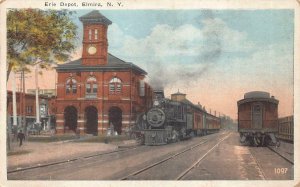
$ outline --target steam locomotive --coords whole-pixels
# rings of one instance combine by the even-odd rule
[[[161,145],[179,141],[185,139],[198,135],[203,135],[219,131],[220,127],[220,119],[217,117],[206,112],[204,107],[203,109],[200,105],[195,105],[185,98],[186,94],[183,94],[178,91],[177,93],[171,95],[171,99],[164,98],[163,91],[154,91],[155,99],[153,103],[153,107],[146,112],[139,115],[137,119],[136,126],[136,131],[140,140],[142,144],[149,145]]]

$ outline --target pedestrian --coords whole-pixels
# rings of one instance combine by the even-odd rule
[[[114,136],[112,135],[114,135],[114,125],[111,121],[110,124],[110,135]]]
[[[19,138],[20,141],[19,146],[22,146],[23,138],[25,141],[25,136],[23,132],[21,131],[23,130],[20,130],[17,136],[17,141]]]

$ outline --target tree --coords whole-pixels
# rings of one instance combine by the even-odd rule
[[[50,10],[28,9],[10,9],[7,13],[7,81],[8,81],[11,70],[18,71],[28,71],[28,66],[37,64],[42,68],[49,68],[51,65],[61,61],[66,61],[70,57],[70,53],[75,49],[75,43],[77,36],[77,26],[72,22],[71,17],[74,12],[65,10],[60,11]],[[8,150],[10,147],[10,142],[9,133],[7,130],[8,146]]]
[[[75,42],[77,38],[77,26],[72,22],[71,17],[75,12],[71,11],[63,10],[58,11],[54,10],[26,9],[10,9],[7,14],[7,81],[11,71],[20,69],[27,70],[26,66],[38,64],[42,68],[48,68],[55,63],[68,60],[71,52],[75,49]]]

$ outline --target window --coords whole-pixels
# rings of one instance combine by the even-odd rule
[[[112,94],[116,94],[121,93],[122,87],[122,83],[120,79],[116,77],[115,77],[113,78],[112,78],[109,84],[109,92]]]
[[[42,116],[46,116],[47,113],[47,109],[45,104],[41,104],[40,107],[40,115]]]
[[[253,109],[254,113],[259,114],[261,113],[261,109],[260,105],[255,105]]]
[[[77,93],[77,83],[76,85],[77,81],[73,78],[69,78],[66,82],[66,93],[68,94],[73,93],[73,94]]]
[[[89,29],[89,40],[93,39],[92,38],[92,31],[93,30]]]
[[[97,92],[97,86],[98,88],[97,83],[97,81],[95,77],[89,77],[86,82],[86,93],[89,94],[96,94]]]
[[[33,111],[33,107],[31,106],[26,106],[26,112],[27,114],[31,114]]]
[[[99,39],[98,38],[98,31],[99,30],[95,29],[95,40]]]

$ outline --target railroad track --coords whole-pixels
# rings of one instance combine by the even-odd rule
[[[20,168],[9,170],[11,171],[7,171],[7,174],[15,173],[17,172],[31,170],[33,169],[46,167],[56,165],[69,163],[84,159],[87,159],[100,156],[112,154],[121,152],[125,152],[130,151],[134,149],[136,149],[140,146],[135,146],[133,147],[124,148],[117,150],[108,152],[104,152],[91,155],[84,156],[70,159],[59,161],[49,163],[41,164],[37,164],[32,166]]]
[[[146,166],[141,169],[140,169],[129,174],[124,177],[123,177],[118,180],[128,180],[132,177],[137,176],[137,175],[147,171],[148,170],[163,163],[169,161],[167,160],[173,159],[179,156],[180,155],[193,150],[200,146],[205,144],[206,143],[210,141],[206,140],[199,143],[181,151],[161,160]],[[210,149],[200,158],[195,162],[187,169],[181,173],[178,177],[175,178],[175,180],[179,180],[181,179],[187,174],[196,166],[211,152],[223,141],[229,137],[231,133],[229,133],[224,137],[222,138]]]
[[[259,175],[260,176],[262,180],[266,180],[266,176],[264,172],[262,167],[256,158],[253,154],[249,148],[249,152],[251,156],[255,163],[256,163]]]
[[[269,150],[270,150],[275,153],[288,162],[293,165],[294,165],[294,161],[288,158],[284,155],[282,154],[278,151],[272,147],[270,146],[268,146]]]
[[[232,134],[230,133],[223,138],[218,141],[217,144],[216,144],[210,149],[201,157],[195,162],[187,169],[179,175],[176,179],[176,180],[180,180],[192,170],[194,169],[192,168],[196,168],[195,167],[200,165],[201,161],[203,161],[203,159],[217,147],[219,146],[219,144],[229,137]]]

